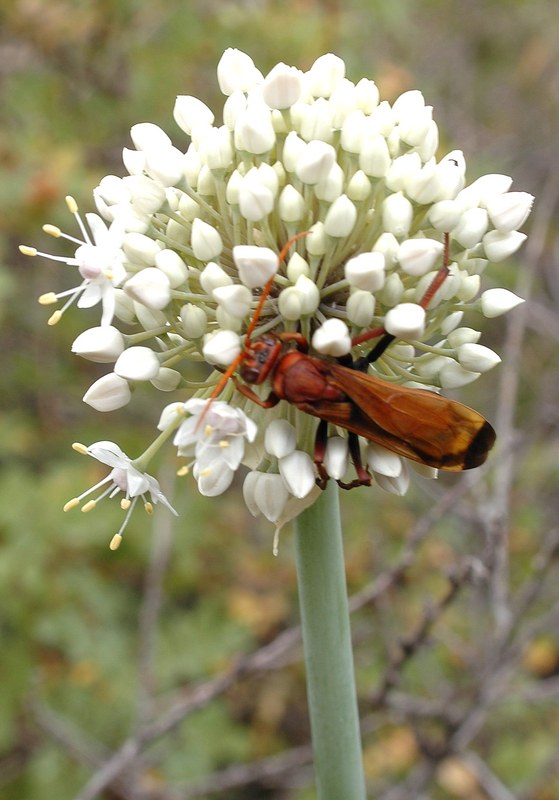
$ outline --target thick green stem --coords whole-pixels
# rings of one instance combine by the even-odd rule
[[[343,548],[337,485],[332,481],[313,506],[303,512],[297,519],[295,540],[300,606],[307,679],[308,699],[313,745],[318,800],[365,800],[366,796],[362,757],[352,651]]]

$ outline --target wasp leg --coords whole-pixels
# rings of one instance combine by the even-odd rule
[[[246,397],[259,406],[265,408],[271,408],[279,403],[280,399],[274,392],[271,392],[265,400],[261,399],[249,386],[238,381],[235,376],[231,376],[237,390]]]
[[[341,488],[349,490],[358,486],[371,486],[371,478],[366,468],[364,467],[362,462],[358,436],[352,432],[348,432],[348,444],[350,455],[357,477],[356,479],[347,483],[338,480],[338,483]]]

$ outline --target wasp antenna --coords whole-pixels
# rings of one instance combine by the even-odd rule
[[[449,233],[445,233],[444,236],[443,263],[424,295],[419,304],[425,311],[438,290],[449,275],[450,238]]]
[[[275,278],[274,274],[264,286],[256,308],[246,333],[245,346],[249,343],[252,334],[260,317],[263,306],[270,293]],[[278,266],[283,262],[290,248],[294,242],[310,234],[312,231],[305,231],[297,234],[290,238],[278,255]]]
[[[220,393],[239,365],[245,357],[245,351],[242,351],[234,360],[223,374],[207,402],[206,406],[200,415],[195,429],[199,429],[209,410],[213,402]]]

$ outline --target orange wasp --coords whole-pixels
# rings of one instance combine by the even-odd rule
[[[484,462],[495,441],[495,431],[482,415],[465,405],[427,390],[403,387],[367,374],[368,365],[381,356],[395,338],[380,327],[353,338],[352,346],[376,338],[380,339],[367,355],[356,360],[348,356],[335,360],[308,355],[308,343],[301,333],[267,334],[251,339],[265,301],[272,288],[274,275],[265,286],[247,332],[243,350],[226,371],[211,397],[217,396],[228,379],[232,378],[238,391],[262,407],[271,408],[283,399],[306,413],[320,419],[316,434],[314,458],[318,473],[317,484],[323,489],[329,478],[323,465],[329,422],[348,431],[348,447],[358,478],[348,483],[338,482],[344,488],[371,484],[371,477],[362,463],[358,437],[376,443],[401,456],[432,467],[449,471],[459,471],[476,467]],[[443,264],[420,302],[425,310],[448,275],[449,237],[446,233]],[[271,393],[262,400],[249,386],[262,384],[268,378],[271,382]],[[295,239],[306,234],[301,234],[288,242],[279,257],[280,262]],[[233,375],[238,367],[243,384]]]

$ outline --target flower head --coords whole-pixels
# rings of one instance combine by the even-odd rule
[[[368,369],[384,381],[435,389],[466,384],[497,363],[499,358],[459,327],[470,310],[493,318],[522,301],[503,289],[489,288],[478,297],[486,264],[512,256],[526,237],[517,230],[529,213],[533,198],[524,192],[510,192],[511,178],[488,174],[468,185],[465,158],[459,149],[437,158],[439,136],[432,109],[419,91],[404,92],[392,105],[381,99],[373,80],[349,81],[343,61],[332,53],[320,57],[307,72],[280,63],[264,76],[246,53],[228,48],[218,64],[217,79],[225,98],[221,125],[204,102],[187,94],[177,98],[173,114],[180,129],[175,145],[160,128],[146,122],[131,129],[134,148],[123,151],[127,177],[106,176],[93,193],[102,219],[91,216],[92,239],[79,219],[83,240],[68,263],[77,266],[84,281],[68,294],[82,306],[103,302],[102,326],[110,324],[113,316],[136,328],[124,338],[93,333],[75,342],[75,350],[97,361],[116,361],[114,374],[99,380],[83,399],[103,411],[118,408],[130,399],[129,381],[146,380],[164,391],[188,377],[189,363],[203,360],[217,369],[194,397],[161,417],[160,430],[175,430],[175,447],[189,462],[201,492],[211,496],[225,491],[243,461],[253,470],[244,490],[248,505],[277,523],[313,493],[315,477],[312,423],[303,410],[290,407],[290,433],[281,446],[266,431],[274,420],[287,420],[283,403],[274,411],[251,402],[230,383],[219,383],[221,371],[246,359],[244,336],[254,343],[262,332],[300,334],[310,345],[310,353],[325,359],[362,357],[386,331],[391,340]],[[362,446],[362,463],[388,491],[405,492],[409,475],[402,460]],[[347,431],[331,425],[323,450],[322,474],[342,480],[349,464]],[[207,402],[217,384],[229,402]],[[443,262],[448,262],[448,275],[433,284]]]

